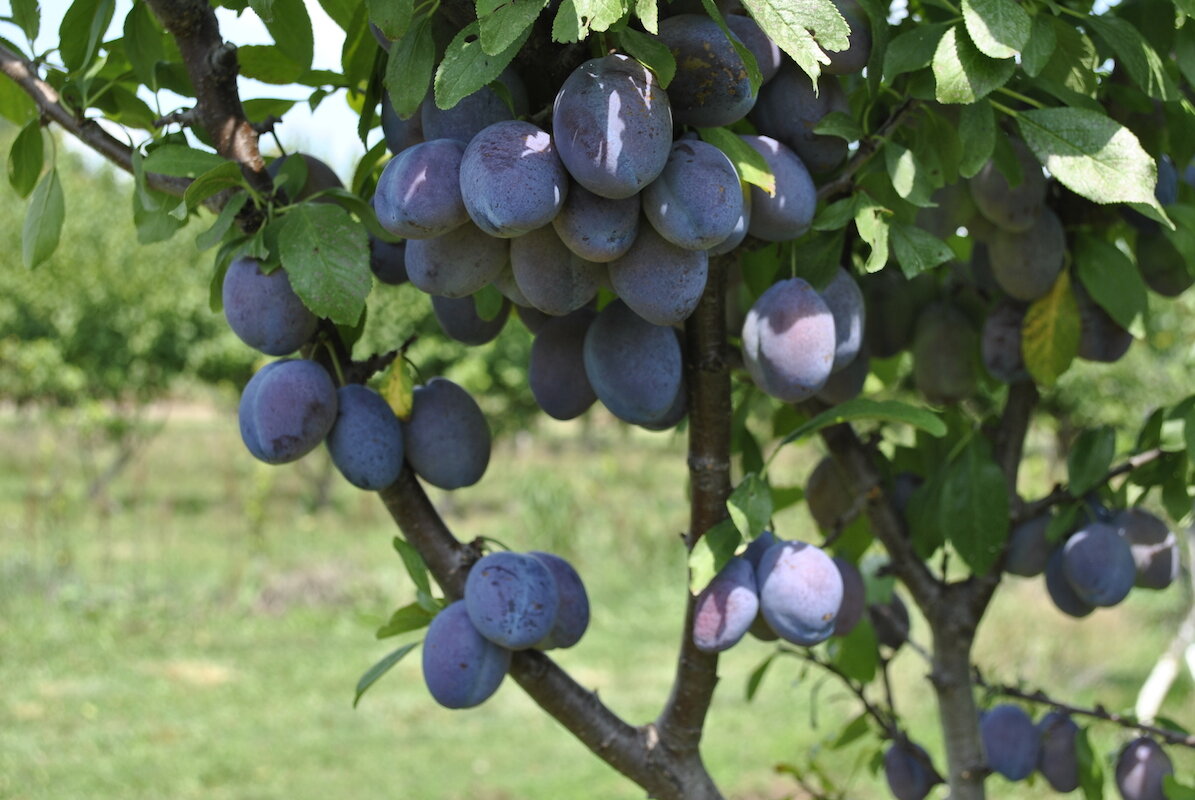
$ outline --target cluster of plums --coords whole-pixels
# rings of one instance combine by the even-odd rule
[[[980,732],[988,768],[1011,781],[1024,781],[1035,771],[1039,772],[1053,790],[1062,793],[1072,792],[1080,786],[1080,765],[1077,744],[1080,729],[1068,714],[1051,710],[1036,723],[1019,705],[999,704],[983,712],[980,717]],[[1115,782],[1123,800],[1164,800],[1163,777],[1174,773],[1172,762],[1159,744],[1151,738],[1139,737],[1126,744],[1120,751],[1115,768]],[[907,739],[898,739],[890,745],[884,755],[884,771],[890,791],[899,800],[922,800],[941,779],[925,750]]]
[[[423,644],[422,669],[425,682],[433,698],[447,708],[457,709],[477,706],[496,691],[508,671],[513,651],[535,648],[542,650],[571,647],[579,641],[588,625],[590,610],[587,594],[579,575],[564,558],[544,552],[519,553],[504,551],[487,554],[474,564],[466,579],[464,596],[440,611],[429,626]]]
[[[453,489],[477,483],[488,465],[491,438],[486,420],[473,398],[456,383],[437,377],[414,389],[410,416],[401,422],[383,397],[367,386],[351,383],[337,388],[327,370],[312,359],[286,358],[271,362],[254,374],[243,391],[239,407],[239,422],[243,441],[254,456],[270,465],[293,462],[325,442],[334,464],[350,483],[365,490],[379,490],[394,482],[406,462],[421,478],[440,488]],[[231,328],[243,341],[270,356],[293,353],[313,336],[318,320],[295,295],[283,268],[264,275],[256,258],[238,258],[230,264],[222,288],[225,314]]]

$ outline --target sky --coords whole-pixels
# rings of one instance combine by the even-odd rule
[[[357,115],[347,106],[343,92],[324,100],[313,114],[304,102],[298,103],[276,130],[287,152],[300,150],[326,160],[347,185],[355,164],[365,151],[356,134]],[[339,26],[329,18],[315,0],[305,0],[313,25],[315,42],[313,68],[339,70],[344,35]],[[272,39],[261,22],[250,9],[238,17],[234,12],[221,8],[216,10],[225,40],[238,45],[272,43]],[[41,0],[42,19],[40,36],[35,44],[39,52],[57,45],[59,25],[71,0]],[[238,83],[242,99],[268,97],[305,100],[311,89],[266,85],[254,80],[241,78]],[[107,37],[121,36],[124,19],[132,5],[131,0],[117,0],[115,15]],[[169,92],[162,92],[160,100],[164,111],[185,105],[183,99]],[[0,23],[0,35],[22,43],[25,37],[12,25]],[[270,152],[274,144],[271,137],[263,138],[264,151]],[[382,136],[378,129],[371,139],[371,144]]]

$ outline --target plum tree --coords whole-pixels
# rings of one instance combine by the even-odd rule
[[[1165,748],[1191,744],[1180,731],[984,681],[976,636],[1007,575],[1040,575],[1059,613],[1083,618],[1139,587],[1164,588],[1182,574],[1175,535],[1191,513],[1192,398],[1163,380],[1149,389],[1149,409],[1111,409],[1133,379],[1133,358],[1101,373],[1131,346],[1175,353],[1195,260],[1195,186],[1181,178],[1194,155],[1189,9],[1152,0],[1041,3],[842,0],[606,3],[338,2],[319,5],[345,36],[339,64],[318,66],[305,4],[145,0],[115,22],[111,3],[71,2],[57,45],[41,45],[40,5],[21,0],[2,21],[0,115],[20,126],[9,155],[8,181],[28,203],[20,255],[29,268],[51,258],[69,205],[41,129],[54,124],[127,171],[139,241],[162,242],[211,213],[195,244],[214,253],[212,300],[248,345],[277,357],[247,383],[237,415],[250,457],[284,464],[325,442],[346,479],[377,493],[403,534],[395,543],[416,590],[383,631],[411,637],[363,679],[365,689],[423,639],[424,678],[434,700],[453,709],[478,705],[509,675],[598,757],[661,800],[720,800],[725,796],[701,751],[715,690],[735,667],[718,655],[749,631],[773,649],[747,681],[754,696],[765,671],[798,661],[842,688],[853,718],[785,770],[809,797],[845,797],[822,759],[838,749],[867,747],[895,797],[924,799],[943,781],[954,800],[983,800],[992,769],[1018,781],[1036,766],[1053,786],[1096,790],[1107,729],[1148,733],[1105,772],[1128,798],[1160,797],[1175,782]],[[588,625],[590,597],[575,570],[554,555],[495,552],[493,540],[458,541],[423,486],[455,490],[481,481],[492,457],[489,414],[511,409],[494,429],[536,428],[532,401],[557,420],[602,414],[595,397],[617,420],[687,438],[689,522],[678,544],[689,568],[673,685],[656,720],[628,723],[559,665],[551,649],[575,644]],[[290,100],[241,101],[242,79],[307,86],[304,105],[351,108],[361,146],[345,187],[310,157],[262,159],[260,135],[289,136]],[[220,34],[217,8],[262,18],[273,46],[239,49]],[[453,365],[441,338],[482,343],[501,330],[498,342]],[[1069,713],[1034,726],[1004,699]],[[889,679],[909,659],[927,658],[929,681]],[[909,728],[932,695],[942,735]],[[823,457],[802,494],[798,482],[810,438]],[[470,388],[432,377],[448,368]],[[525,326],[504,325],[512,304]]]

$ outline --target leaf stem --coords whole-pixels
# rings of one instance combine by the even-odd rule
[[[1046,108],[1045,104],[1028,96],[1002,86],[998,91],[1010,97],[1018,100],[1037,109]],[[996,105],[993,101],[991,105]]]

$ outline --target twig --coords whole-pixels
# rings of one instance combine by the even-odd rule
[[[1035,517],[1058,505],[1078,499],[1064,486],[1059,484],[1047,495],[1023,506],[1019,515],[1013,518],[1014,523]],[[1166,451],[1159,448],[1155,448],[1134,455],[1123,462],[1111,468],[1100,480],[1097,485],[1103,485],[1120,476],[1147,465],[1166,455]]]
[[[189,127],[199,122],[199,118],[195,109],[180,109],[157,119],[153,123],[156,128],[162,128],[173,124],[177,124],[184,127]]]
[[[1026,691],[1013,686],[990,683],[986,681],[977,666],[973,671],[974,683],[990,693],[1048,706],[1074,716],[1082,716],[1102,720],[1125,728],[1137,730],[1162,740],[1167,743],[1195,749],[1195,736],[1145,723],[1133,717],[1109,711],[1100,705],[1090,708],[1082,707],[1056,700],[1041,690]]]
[[[885,738],[896,739],[901,736],[894,712],[890,709],[886,711],[880,708],[870,701],[866,695],[865,686],[855,681],[847,675],[836,665],[821,658],[812,650],[799,650],[783,647],[780,651],[793,655],[819,667],[837,677],[860,702],[863,706],[866,713],[876,721],[884,732]]]
[[[827,201],[849,192],[854,182],[854,177],[879,151],[888,138],[906,121],[913,111],[920,107],[921,101],[911,97],[898,105],[874,133],[859,142],[859,146],[854,154],[837,177],[819,187],[817,194],[819,203]]]

